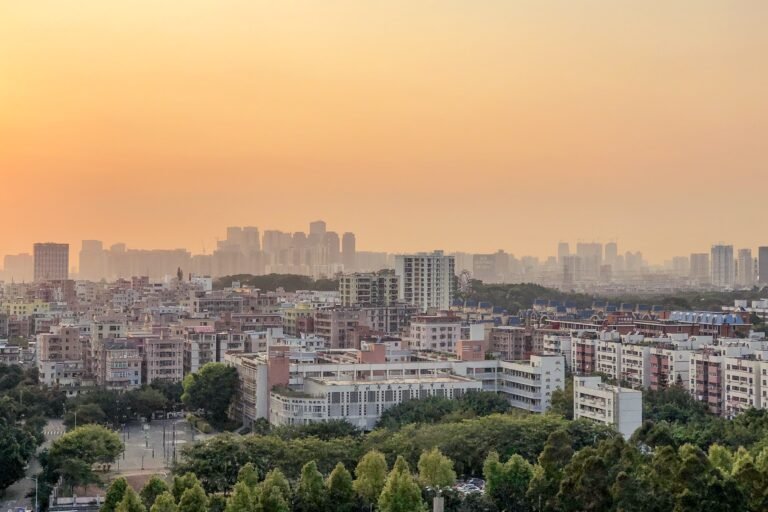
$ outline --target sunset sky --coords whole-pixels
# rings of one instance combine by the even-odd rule
[[[718,240],[747,248],[768,243],[768,29],[768,3],[764,0],[613,1],[407,0],[206,1],[0,0],[0,254],[30,252],[33,241],[68,241],[76,254],[82,238],[127,242],[130,247],[211,249],[228,224],[294,231],[321,217],[336,231],[355,231],[360,250],[456,250],[486,252],[502,248],[515,254],[551,255],[559,240],[618,240],[621,250],[640,249],[652,261],[707,249]]]

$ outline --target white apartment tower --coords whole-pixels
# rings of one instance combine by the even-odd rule
[[[450,308],[455,290],[455,264],[454,257],[444,255],[443,251],[435,251],[431,253],[421,253],[395,256],[395,273],[400,278],[399,287],[399,298],[410,304],[414,305],[425,311],[431,308],[445,310]]]

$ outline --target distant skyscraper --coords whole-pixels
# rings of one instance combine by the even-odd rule
[[[558,245],[558,265],[562,266],[566,257],[570,256],[570,250],[568,242],[560,242]]]
[[[615,267],[618,256],[618,247],[616,242],[610,242],[605,245],[604,263],[611,266],[613,270],[617,270],[613,267]]]
[[[82,240],[81,249],[79,255],[79,279],[94,281],[98,281],[106,276],[106,253],[104,250],[102,242],[97,240]]]
[[[751,249],[741,249],[738,251],[737,262],[737,284],[741,287],[752,287],[755,281],[754,276],[754,262]]]
[[[260,233],[258,228],[253,226],[247,226],[242,229],[241,247],[244,252],[249,253],[259,251],[261,247],[260,240]]]
[[[760,284],[768,284],[768,246],[763,246],[758,248],[758,276]]]
[[[597,279],[599,275],[600,267],[603,261],[603,246],[599,243],[581,243],[577,243],[577,255],[581,260],[581,271],[583,279]]]
[[[327,252],[328,262],[332,264],[341,263],[340,239],[337,232],[332,231],[327,231],[324,236],[324,243],[327,248]]]
[[[692,253],[690,256],[690,278],[699,285],[709,283],[711,278],[710,267],[710,255],[706,253]]]
[[[733,249],[733,245],[713,245],[711,249],[711,281],[714,286],[727,288],[735,286],[735,270]]]
[[[24,254],[6,255],[4,258],[3,274],[6,280],[24,281],[24,282],[32,280],[34,275],[34,265],[33,256],[28,253],[22,253]]]
[[[417,306],[423,311],[432,308],[447,310],[451,306],[456,285],[455,264],[454,256],[445,256],[443,251],[435,251],[431,253],[422,253],[395,256],[395,270],[400,279],[399,284],[399,297],[408,303]]]
[[[57,280],[64,280],[68,279],[69,271],[69,244],[45,243],[36,243],[34,246],[34,277],[35,281]]]
[[[354,234],[355,233],[347,232],[342,235],[342,260],[346,271],[351,271],[355,269],[356,249],[356,238]]]
[[[310,235],[324,235],[326,232],[326,224],[323,220],[319,220],[310,223]]]

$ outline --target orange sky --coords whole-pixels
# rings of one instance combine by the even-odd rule
[[[477,0],[333,1],[206,1],[0,0],[0,254],[30,251],[33,241],[67,241],[78,246],[82,237],[124,242],[134,247],[212,247],[227,225],[256,225],[263,229],[299,230],[316,218],[324,218],[332,229],[357,232],[359,249],[395,251],[440,248],[481,252],[503,248],[516,254],[553,255],[558,239],[618,239],[621,249],[641,249],[652,260],[708,249],[712,242],[723,241],[746,247],[768,244],[768,232],[760,226],[766,217],[768,106],[768,3],[763,0],[527,1]]]

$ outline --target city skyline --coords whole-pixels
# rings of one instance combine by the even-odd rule
[[[761,246],[752,224],[764,215],[762,192],[768,187],[762,136],[768,124],[768,69],[763,63],[768,36],[761,23],[768,15],[766,2],[646,2],[632,9],[623,3],[523,2],[360,3],[347,1],[274,3],[250,2],[229,6],[194,0],[177,5],[143,1],[115,5],[83,0],[75,6],[49,1],[7,2],[0,7],[0,30],[10,50],[3,52],[0,85],[0,168],[5,194],[0,216],[24,221],[5,223],[0,253],[19,253],[41,239],[76,243],[82,238],[122,241],[133,247],[210,247],[223,225],[246,223],[295,231],[316,216],[360,234],[364,248],[377,251],[454,250],[485,253],[501,248],[523,254],[546,256],[558,240],[618,240],[656,262],[725,239],[736,247]]]

